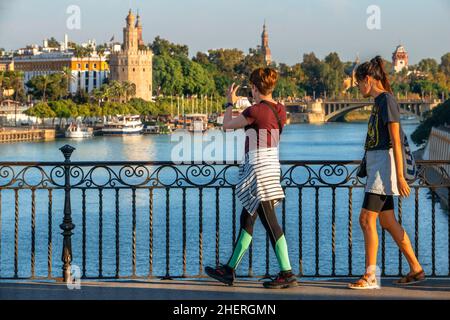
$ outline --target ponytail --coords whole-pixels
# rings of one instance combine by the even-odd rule
[[[377,79],[375,76],[374,78],[381,81],[382,85],[383,85],[384,89],[392,94],[392,89],[388,78],[384,67],[384,62],[382,58],[378,55],[376,57],[371,60],[371,62],[374,66],[376,70],[376,75],[379,75],[380,79]]]
[[[357,81],[362,81],[366,76],[370,76],[377,80],[381,82],[384,89],[392,94],[392,90],[387,74],[385,70],[384,63],[383,59],[378,55],[371,60],[360,65],[357,69],[355,74]]]

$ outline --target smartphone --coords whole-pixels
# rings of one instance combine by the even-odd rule
[[[241,85],[243,86],[240,86],[237,92],[237,96],[241,97],[252,98],[252,94],[251,89],[250,87],[246,85]]]

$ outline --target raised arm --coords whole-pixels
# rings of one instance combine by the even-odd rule
[[[223,128],[224,130],[233,129],[238,129],[243,128],[247,125],[249,124],[247,120],[243,115],[239,115],[238,117],[232,118],[232,108],[231,106],[226,109],[224,116],[223,124]],[[239,87],[240,86],[235,86],[234,82],[230,87],[227,92],[227,102],[232,104],[234,105],[238,100],[236,93]]]

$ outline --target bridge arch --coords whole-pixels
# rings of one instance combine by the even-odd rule
[[[333,122],[340,118],[344,116],[348,113],[354,110],[360,109],[367,106],[372,106],[373,104],[372,102],[356,103],[346,103],[348,104],[336,103],[337,104],[325,102],[324,105],[324,111],[325,115],[324,120],[326,122]],[[416,117],[418,120],[422,120],[422,114],[421,109],[419,103],[399,103],[402,113],[412,116]]]

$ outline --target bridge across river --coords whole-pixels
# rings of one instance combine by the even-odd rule
[[[369,99],[327,100],[319,99],[313,102],[286,102],[287,111],[296,112],[296,108],[297,108],[303,105],[303,109],[308,113],[318,114],[322,114],[324,122],[332,122],[344,116],[348,113],[354,110],[361,109],[365,107],[374,105],[373,99]],[[412,99],[399,99],[398,102],[402,113],[416,117],[418,120],[422,121],[425,113],[431,110],[439,104],[440,100]]]

